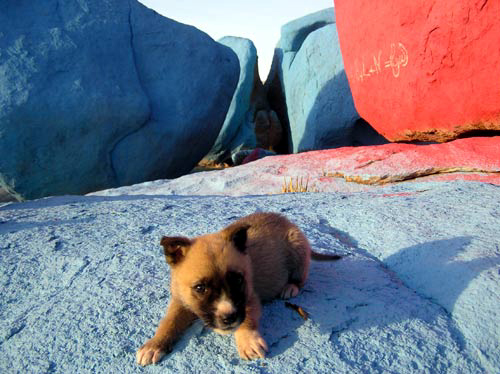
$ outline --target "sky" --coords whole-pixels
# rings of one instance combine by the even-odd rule
[[[267,77],[271,64],[275,46],[280,37],[280,29],[283,24],[311,13],[333,6],[333,0],[263,0],[245,1],[223,0],[192,0],[184,2],[177,0],[138,0],[143,4],[161,14],[180,22],[194,26],[210,35],[213,39],[217,40],[224,36],[233,36],[244,37],[252,40],[256,47],[259,59],[259,73],[262,80]]]

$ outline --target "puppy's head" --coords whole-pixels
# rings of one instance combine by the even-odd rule
[[[249,257],[246,250],[248,225],[233,225],[220,232],[191,239],[183,237],[163,237],[161,241],[167,262],[172,268],[172,290],[173,296],[181,300],[183,304],[204,321],[206,325],[221,333],[226,333],[234,330],[245,320],[245,309],[251,283],[251,269]]]

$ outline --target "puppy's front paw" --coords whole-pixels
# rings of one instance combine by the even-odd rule
[[[137,364],[144,366],[150,364],[154,364],[160,361],[164,355],[170,352],[171,348],[170,344],[152,338],[145,343],[136,353],[136,358]]]
[[[261,336],[258,331],[254,330],[244,330],[242,331],[237,331],[235,334],[236,343],[238,351],[240,357],[246,360],[250,360],[260,358],[265,358],[265,353],[269,350],[265,341]]]

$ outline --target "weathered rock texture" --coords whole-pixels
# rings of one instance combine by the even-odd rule
[[[500,373],[498,300],[500,293],[500,238],[498,234],[500,187],[488,184],[455,182],[387,186],[364,193],[298,194],[234,197],[195,196],[158,196],[154,189],[140,196],[98,197],[58,197],[0,206],[0,288],[0,373],[7,373],[302,373]],[[265,360],[240,360],[232,335],[223,336],[205,328],[199,320],[191,327],[163,360],[145,370],[135,364],[135,351],[154,333],[155,325],[162,317],[170,297],[168,287],[172,277],[158,242],[163,235],[197,236],[218,230],[242,216],[258,211],[275,211],[286,215],[302,229],[316,251],[343,254],[341,261],[312,262],[309,277],[299,295],[289,301],[310,313],[306,322],[280,299],[263,305],[259,328],[269,347],[269,353]]]
[[[240,66],[240,72],[238,84],[233,97],[222,128],[212,148],[207,156],[208,159],[213,159],[217,161],[222,161],[228,158],[232,152],[245,147],[252,148],[256,146],[256,139],[254,130],[252,125],[253,115],[253,109],[251,103],[251,96],[254,88],[255,72],[258,80],[257,59],[257,51],[252,41],[242,38],[229,36],[221,39],[218,42],[232,49],[238,57]]]
[[[280,193],[284,185],[295,187],[300,184],[308,186],[308,191],[331,192],[354,192],[367,190],[382,185],[406,181],[410,182],[463,180],[487,182],[500,185],[500,137],[488,138],[477,137],[457,140],[443,144],[419,145],[394,143],[378,146],[353,147],[307,152],[295,155],[272,156],[241,166],[214,172],[199,173],[185,176],[172,181],[159,181],[111,190],[110,194],[142,194],[152,191],[157,194],[235,195]],[[109,194],[105,191],[98,194]]]
[[[236,56],[229,48],[220,45],[195,28],[165,18],[146,8],[136,1],[88,0],[65,2],[51,1],[23,3],[6,1],[0,4],[0,154],[0,185],[20,199],[60,194],[74,194],[165,177],[176,177],[190,170],[210,149],[221,127],[236,85],[239,72]]]
[[[281,32],[281,38],[277,45],[270,74],[266,84],[270,104],[276,111],[281,121],[286,127],[287,144],[282,144],[282,148],[294,153],[311,150],[353,145],[353,127],[359,116],[355,110],[347,79],[345,74],[336,31],[334,9],[330,8],[293,21],[283,26]]]
[[[358,113],[380,133],[391,141],[448,141],[470,131],[500,130],[500,26],[500,1],[470,0],[452,2],[442,2],[431,0],[417,2],[392,0],[388,1],[340,0],[335,2],[339,37],[346,71]]]
[[[262,83],[259,76],[257,60],[258,60],[257,52],[252,41],[244,38],[228,36],[218,41],[232,49],[238,57],[240,64],[240,73],[238,85],[236,89],[223,125],[218,137],[206,158],[218,162],[227,162],[233,153],[243,149],[252,149],[258,146],[268,148],[280,141],[281,137],[281,126],[277,118],[269,109]]]

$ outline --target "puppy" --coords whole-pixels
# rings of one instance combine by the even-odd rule
[[[172,345],[192,322],[199,317],[209,327],[222,334],[234,332],[238,352],[241,358],[246,359],[264,358],[268,347],[258,330],[259,319],[261,311],[261,302],[270,300],[278,296],[284,299],[296,296],[307,279],[311,257],[320,260],[335,260],[341,257],[324,255],[312,252],[308,241],[300,229],[283,216],[273,213],[254,213],[235,222],[219,232],[201,236],[193,239],[182,237],[163,237],[161,241],[166,259],[171,268],[171,296],[165,317],[161,320],[153,338],[147,341],[138,351],[136,357],[138,365],[146,365],[158,362],[164,355],[172,350]]]

